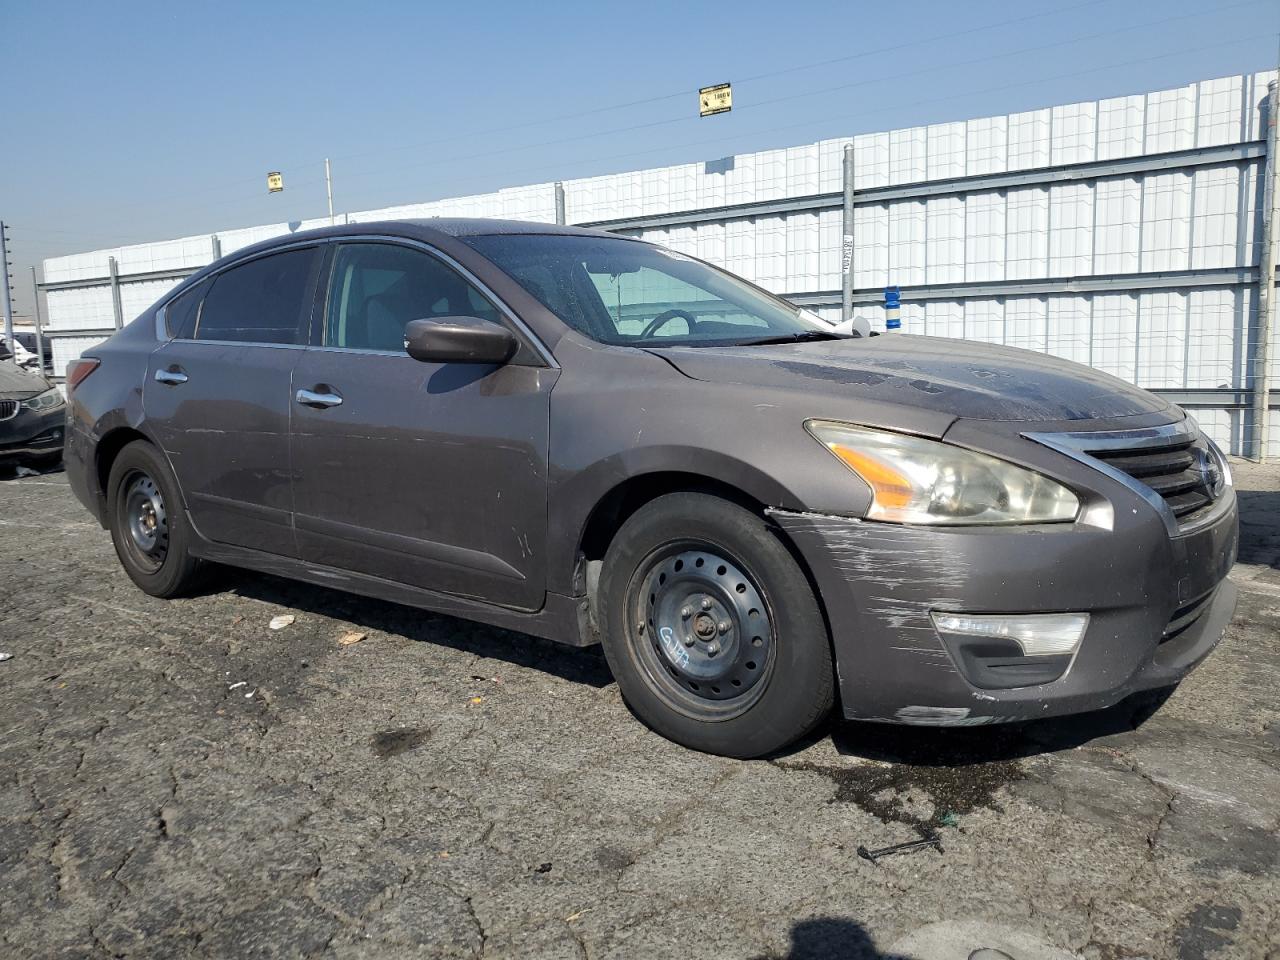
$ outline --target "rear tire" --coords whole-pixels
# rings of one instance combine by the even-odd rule
[[[721,498],[701,493],[674,493],[652,501],[626,520],[605,556],[599,587],[604,652],[626,702],[641,720],[663,736],[695,750],[749,759],[775,752],[808,733],[828,714],[834,699],[833,667],[825,623],[809,582],[793,557],[759,516]]]
[[[203,563],[188,552],[193,534],[185,513],[176,480],[163,456],[149,442],[138,440],[125,445],[112,464],[107,490],[110,529],[115,550],[125,571],[137,586],[149,595],[164,598],[180,596],[189,591],[198,580]]]

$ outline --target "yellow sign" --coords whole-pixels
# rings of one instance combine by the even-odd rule
[[[267,183],[269,193],[281,192],[284,189],[283,184],[283,178],[281,172],[269,172],[267,175]]]
[[[731,111],[732,107],[732,92],[730,83],[724,83],[708,87],[700,88],[699,93],[700,116],[704,117]]]

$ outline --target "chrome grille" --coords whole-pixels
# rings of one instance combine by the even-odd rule
[[[1022,435],[1105,473],[1147,501],[1161,515],[1170,536],[1181,536],[1214,522],[1234,501],[1229,497],[1230,475],[1227,463],[1190,417],[1170,424],[1111,431],[1049,433],[1029,432]]]
[[[1122,449],[1084,450],[1092,457],[1128,475],[1148,487],[1161,497],[1179,520],[1213,503],[1213,493],[1208,484],[1203,465],[1209,453],[1203,436],[1181,437],[1165,446]]]
[[[16,416],[19,408],[18,401],[10,399],[0,399],[0,421],[11,419]]]

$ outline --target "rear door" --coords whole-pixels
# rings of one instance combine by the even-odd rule
[[[291,377],[306,342],[321,247],[312,244],[261,255],[222,271],[166,306],[166,319],[175,338],[153,353],[144,390],[144,409],[147,421],[174,468],[193,522],[204,536],[215,541],[293,557],[297,552],[292,526],[291,469],[289,459],[289,419],[292,412]]]
[[[421,247],[380,241],[336,244],[317,346],[305,352],[294,374],[295,399],[292,426],[296,531],[302,559],[426,588],[526,609],[540,608],[544,597],[549,394],[557,372],[526,343],[509,364],[423,363],[406,355],[403,332],[408,321],[435,316],[470,315],[515,327],[492,298],[450,264]]]

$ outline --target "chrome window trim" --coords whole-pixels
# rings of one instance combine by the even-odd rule
[[[1181,524],[1163,497],[1141,481],[1090,455],[1086,450],[1138,450],[1196,438],[1201,432],[1194,420],[1188,417],[1175,423],[1155,427],[1113,431],[1048,433],[1042,432],[1023,432],[1023,437],[1061,453],[1113,479],[1146,501],[1160,516],[1170,537],[1175,538],[1197,532],[1214,523],[1230,510],[1235,498],[1226,492],[1197,514],[1190,515],[1187,522]]]
[[[309,349],[307,344],[283,344],[258,341],[252,341],[181,338],[174,338],[169,342],[196,344],[206,344],[219,346],[246,347],[254,347],[276,349],[287,349],[300,350]]]
[[[324,239],[324,243],[337,244],[353,241],[388,243],[414,248],[438,259],[461,275],[493,303],[498,309],[520,332],[547,366],[552,369],[560,368],[551,352],[534,332],[508,304],[470,270],[454,258],[425,242],[406,237],[376,234],[353,234]],[[330,347],[322,344],[312,349],[342,350],[348,352],[409,356],[398,351],[375,350],[364,348]]]
[[[405,350],[388,350],[369,348],[347,347],[319,345],[313,345],[308,348],[314,351],[395,357],[402,357],[408,359],[412,359]]]

